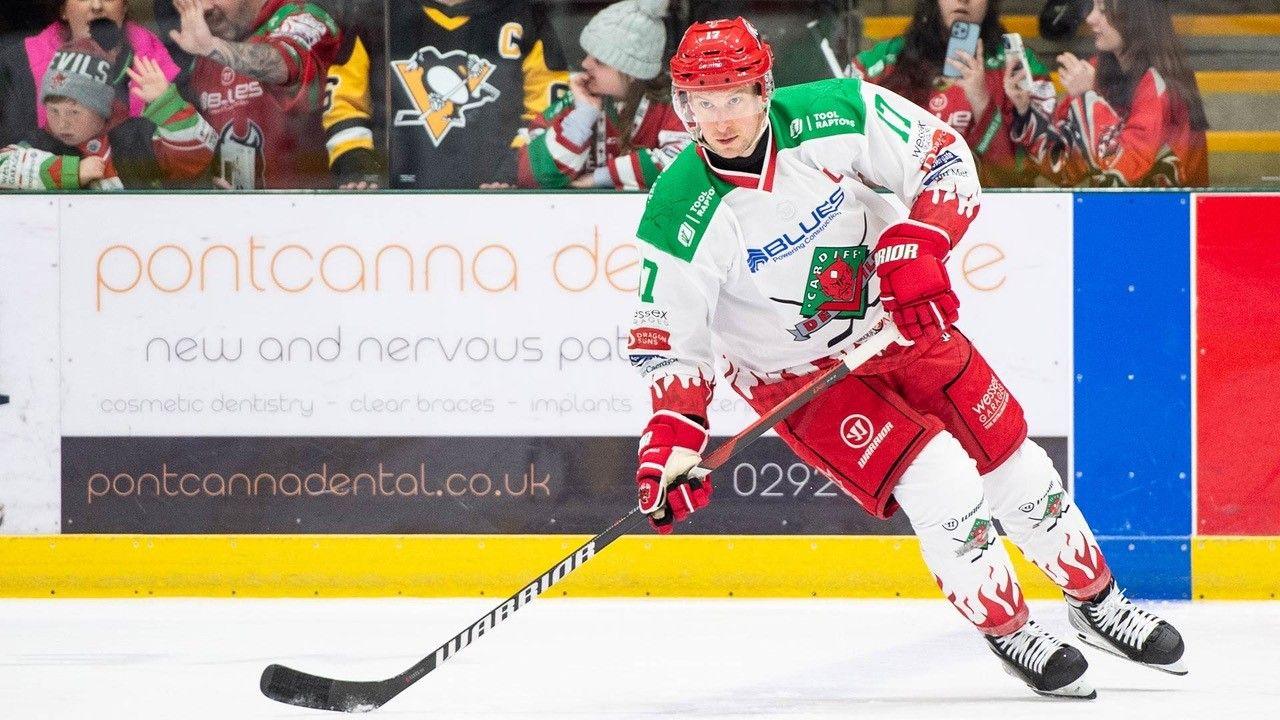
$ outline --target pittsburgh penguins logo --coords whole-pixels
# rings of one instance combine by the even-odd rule
[[[420,48],[409,60],[396,60],[391,63],[393,71],[415,109],[400,109],[393,122],[397,126],[422,126],[435,146],[439,146],[452,129],[466,126],[466,112],[495,101],[500,97],[500,91],[487,81],[497,67],[493,63],[477,55],[459,49],[445,53],[432,46]]]

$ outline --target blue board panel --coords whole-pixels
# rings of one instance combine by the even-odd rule
[[[1191,564],[1190,541],[1183,538],[1162,538],[1140,537],[1128,538],[1099,536],[1099,543],[1118,583],[1130,597],[1161,599],[1190,599],[1191,589]]]
[[[1074,439],[1075,495],[1098,536],[1186,536],[1191,533],[1190,204],[1185,192],[1076,193],[1074,219]],[[1184,597],[1190,585],[1168,585],[1163,578],[1188,577],[1186,553],[1152,552],[1149,566],[1140,557],[1116,558],[1115,566],[1138,571],[1140,576],[1120,577],[1130,585],[1178,592],[1161,596]],[[1158,566],[1177,558],[1178,566]]]

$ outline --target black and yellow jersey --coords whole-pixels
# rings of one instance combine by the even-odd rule
[[[324,120],[330,164],[339,183],[379,176],[386,187],[435,189],[474,188],[485,182],[516,182],[516,147],[522,140],[522,128],[568,90],[568,75],[560,46],[540,4],[526,1],[471,0],[449,7],[433,2],[391,0],[382,23],[354,17],[351,38],[330,70]]]

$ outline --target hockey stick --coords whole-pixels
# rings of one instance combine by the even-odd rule
[[[840,66],[828,39],[822,35],[818,28],[820,20],[813,20],[806,24],[806,28],[817,44],[822,55],[832,73],[834,78],[841,78],[846,77],[846,74]]]
[[[367,712],[380,707],[540,595],[639,523],[645,516],[634,508],[505,601],[408,669],[390,679],[371,681],[349,681],[316,676],[276,664],[267,667],[260,678],[260,689],[267,697],[283,703],[309,708],[345,712]],[[740,450],[753,442],[796,410],[894,342],[905,342],[897,329],[890,326],[843,357],[843,361],[821,372],[813,381],[790,396],[738,434],[717,447],[691,475],[702,477],[726,463]]]

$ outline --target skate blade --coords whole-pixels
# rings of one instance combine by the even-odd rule
[[[1177,676],[1183,676],[1188,674],[1189,670],[1181,658],[1179,660],[1165,665],[1161,665],[1148,663],[1144,663],[1147,667]]]
[[[1138,661],[1131,658],[1112,647],[1105,640],[1097,638],[1091,634],[1081,631],[1077,628],[1077,636],[1081,641],[1094,648],[1098,649],[1125,660],[1149,668],[1177,676],[1183,676],[1188,674],[1189,670],[1181,658],[1171,663],[1163,665]]]
[[[1056,690],[1047,691],[1031,688],[1039,695],[1052,698],[1079,700],[1092,700],[1097,698],[1097,692],[1083,677],[1072,683]]]

